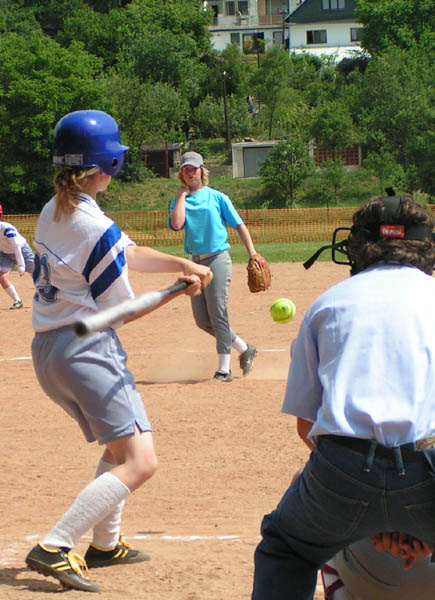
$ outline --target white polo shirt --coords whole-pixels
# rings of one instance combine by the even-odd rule
[[[291,362],[282,412],[294,415],[313,422],[309,437],[331,434],[363,438],[375,438],[380,444],[391,446],[415,441],[435,434],[435,279],[416,268],[394,264],[377,264],[327,290],[311,306],[305,315],[299,332],[291,347]]]

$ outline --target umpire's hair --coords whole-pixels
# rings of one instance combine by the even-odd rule
[[[203,166],[201,166],[201,179],[203,186],[207,186],[209,182],[209,170]],[[182,173],[182,169],[180,169],[179,173],[178,171],[177,177],[180,183],[184,186],[186,186],[186,182],[185,181]]]
[[[392,262],[414,266],[429,275],[433,272],[435,260],[435,242],[433,237],[422,240],[394,239],[380,238],[373,241],[373,225],[385,223],[385,197],[377,196],[369,201],[353,214],[353,227],[348,239],[348,255],[352,265],[351,274],[355,274],[378,262]],[[400,224],[405,226],[418,225],[426,226],[431,232],[435,226],[435,218],[427,208],[417,202],[410,196],[402,196],[394,224]]]

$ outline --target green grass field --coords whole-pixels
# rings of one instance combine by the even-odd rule
[[[303,242],[286,244],[282,243],[256,244],[256,250],[265,257],[268,262],[304,262],[309,258],[322,246],[331,242],[329,240],[324,242]],[[248,259],[247,253],[245,247],[241,244],[234,244],[230,250],[231,259],[235,263],[245,263]],[[155,249],[168,254],[179,256],[185,256],[182,246],[157,246]],[[317,260],[327,261],[331,261],[331,252],[325,251]]]

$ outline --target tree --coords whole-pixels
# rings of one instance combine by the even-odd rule
[[[323,199],[323,203],[328,207],[338,204],[343,200],[345,189],[346,174],[344,168],[343,162],[339,159],[327,160],[321,164],[321,186]]]
[[[52,168],[51,163],[52,130],[58,119],[68,112],[89,107],[110,108],[97,80],[101,64],[98,59],[87,54],[79,44],[73,44],[69,50],[63,49],[55,42],[37,30],[25,37],[13,33],[5,33],[0,38],[0,53],[2,57],[0,64],[0,152],[2,156],[2,176],[0,180],[0,196],[5,199],[8,212],[23,212],[39,210],[51,191]]]
[[[274,45],[268,50],[259,67],[255,72],[252,78],[251,85],[254,93],[261,103],[262,118],[267,122],[267,128],[269,137],[271,137],[278,109],[280,106],[287,105],[288,99],[291,94],[290,76],[291,72],[291,60],[287,52],[283,50],[280,45]]]
[[[189,107],[187,100],[174,88],[166,83],[144,83],[137,77],[133,77],[127,73],[115,74],[105,79],[105,89],[108,96],[112,98],[115,107],[117,119],[123,134],[123,140],[133,148],[139,149],[142,144],[155,144],[167,141],[172,142],[178,142],[183,137],[182,127],[188,117]]]
[[[353,99],[350,109],[358,126],[365,138],[368,151],[377,153],[388,152],[403,169],[411,182],[429,193],[433,186],[433,177],[429,176],[430,168],[426,156],[433,156],[433,139],[429,133],[435,130],[435,112],[434,108],[435,90],[432,57],[422,48],[407,50],[393,47],[371,60],[364,75],[355,81]]]
[[[405,182],[405,176],[402,166],[395,161],[393,156],[388,151],[382,150],[379,152],[372,152],[368,153],[367,157],[364,161],[363,166],[376,177],[379,185],[379,194],[384,194],[386,186],[398,189],[404,188]]]
[[[357,0],[356,17],[364,26],[363,31],[362,45],[370,54],[375,55],[382,52],[392,45],[407,49],[411,48],[420,43],[428,49],[435,50],[435,13],[433,0],[420,0],[416,1],[402,0]]]
[[[253,67],[245,61],[238,45],[234,44],[229,44],[222,52],[214,53],[207,56],[207,69],[204,73],[204,80],[202,83],[202,94],[205,96],[212,95],[218,98],[222,96],[222,74],[224,71],[228,74],[227,79],[227,91],[228,95],[235,95],[246,98],[250,92],[250,85],[249,81],[253,71]]]
[[[334,161],[338,153],[353,145],[356,141],[356,137],[352,118],[344,104],[332,101],[321,104],[312,110],[310,131],[312,137],[316,142],[318,146],[328,149],[332,154]]]
[[[263,183],[269,193],[268,199],[263,205],[268,208],[277,207],[295,207],[295,193],[300,184],[308,177],[314,173],[315,167],[313,159],[310,157],[307,144],[302,138],[295,136],[287,140],[280,142],[269,154],[266,160],[260,169],[260,176]]]
[[[193,122],[196,134],[202,137],[225,137],[226,131],[224,114],[223,97],[216,99],[211,96],[206,96],[193,111]],[[227,99],[229,123],[230,127],[231,137],[243,137],[249,134],[252,124],[252,120],[248,112],[246,102],[244,98],[240,98],[234,95],[230,95]]]

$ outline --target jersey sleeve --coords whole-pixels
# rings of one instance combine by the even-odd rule
[[[230,199],[227,195],[220,193],[220,207],[221,213],[225,221],[230,227],[234,228],[243,223],[241,218]]]
[[[83,270],[83,275],[89,285],[92,297],[100,310],[116,304],[134,296],[128,277],[128,269],[126,257],[126,247],[134,244],[127,235],[120,231],[117,224],[113,223],[99,239],[90,253]]]
[[[21,235],[20,237],[15,227],[11,225],[4,230],[4,235],[7,239],[9,243],[12,252],[14,253],[19,272],[25,272],[25,263],[20,244]]]

